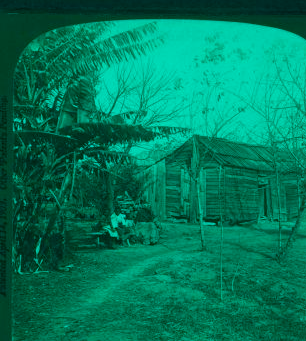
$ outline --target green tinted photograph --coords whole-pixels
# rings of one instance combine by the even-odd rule
[[[306,41],[298,35],[276,28],[243,23],[197,20],[160,19],[156,20],[123,20],[96,22],[63,27],[42,34],[28,44],[20,56],[15,69],[13,106],[14,164],[13,174],[12,319],[14,341],[259,341],[297,341],[306,339],[306,199],[305,178],[306,154]]]

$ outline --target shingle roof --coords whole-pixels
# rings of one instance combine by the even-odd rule
[[[199,146],[200,150],[208,149],[216,156],[216,160],[223,165],[227,166],[233,166],[251,169],[271,171],[273,170],[273,155],[271,151],[268,147],[260,146],[250,145],[243,143],[238,143],[230,141],[224,139],[203,137],[199,137]]]
[[[202,159],[202,163],[206,161],[213,160],[217,161],[218,163],[222,165],[262,171],[274,171],[274,160],[277,160],[277,163],[288,169],[288,164],[292,165],[294,159],[288,151],[282,150],[278,151],[276,155],[272,149],[273,148],[260,145],[249,145],[251,144],[233,142],[225,139],[217,138],[211,138],[203,136],[198,136],[200,156]],[[188,141],[175,151],[168,156],[169,161],[181,163],[188,158],[190,158],[192,153],[192,139],[189,139]]]

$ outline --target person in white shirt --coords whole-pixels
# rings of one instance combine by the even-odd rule
[[[123,243],[126,232],[126,219],[125,221],[126,216],[125,215],[121,213],[121,209],[118,207],[116,207],[112,215],[111,216],[111,225],[114,230],[116,230],[119,236],[119,240],[122,245]]]
[[[121,213],[121,212],[120,208],[116,208],[111,216],[111,223],[113,228],[116,229],[121,225],[125,226],[126,224],[125,219],[125,215]]]

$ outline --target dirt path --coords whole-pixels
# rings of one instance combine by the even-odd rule
[[[149,246],[135,245],[129,248],[120,248],[116,250],[95,250],[78,253],[74,260],[74,267],[72,272],[17,276],[15,282],[15,341],[35,340],[40,341],[54,340],[59,341],[122,341],[151,341],[155,340],[166,341],[241,340],[287,340],[291,341],[304,340],[304,333],[306,326],[306,277],[304,264],[306,259],[305,251],[306,241],[305,236],[300,236],[295,250],[291,253],[287,264],[281,266],[272,260],[278,236],[271,229],[263,231],[251,228],[236,227],[225,231],[225,240],[223,278],[223,301],[220,300],[219,228],[211,228],[206,231],[208,251],[204,252],[199,251],[200,244],[197,226],[169,225],[162,241],[163,245]]]
[[[144,260],[138,262],[123,272],[113,274],[99,281],[98,287],[90,292],[86,299],[82,298],[81,301],[75,302],[63,314],[80,321],[85,320],[97,321],[95,324],[96,328],[92,327],[90,333],[86,335],[86,340],[90,341],[97,340],[108,340],[107,336],[109,333],[109,340],[129,340],[126,331],[119,332],[116,339],[114,335],[114,326],[111,320],[106,325],[103,320],[105,313],[105,309],[108,309],[108,315],[112,309],[114,317],[118,314],[118,310],[122,307],[130,303],[130,299],[134,292],[136,286],[136,282],[140,283],[142,274],[151,269],[158,268],[163,263],[168,262],[175,258],[177,261],[184,258],[184,254],[179,251],[170,251],[166,249],[158,247],[154,252],[159,252],[157,256],[150,256]],[[75,331],[75,323],[66,323],[66,335]],[[147,280],[146,285],[154,284]],[[102,338],[100,328],[104,329]],[[153,270],[151,275],[154,275]]]
[[[74,267],[71,273],[65,274],[59,273],[32,275],[17,278],[16,286],[22,285],[34,293],[34,286],[30,285],[31,280],[35,282],[37,291],[34,300],[40,302],[39,296],[43,301],[40,307],[46,307],[46,311],[34,312],[33,318],[29,319],[30,324],[21,329],[21,333],[31,336],[35,327],[36,331],[35,340],[70,340],[79,339],[81,334],[86,332],[84,340],[96,340],[95,333],[101,334],[99,328],[103,326],[103,340],[107,340],[106,333],[110,333],[110,339],[115,340],[113,324],[108,322],[109,331],[105,326],[104,316],[112,312],[116,317],[116,310],[120,309],[120,303],[124,305],[129,302],[129,295],[134,293],[134,288],[140,283],[142,274],[149,271],[154,275],[154,270],[166,264],[186,258],[186,252],[192,248],[197,249],[198,241],[190,241],[188,247],[183,239],[180,243],[177,239],[173,239],[165,245],[148,246],[136,245],[126,248],[120,248],[116,250],[96,250],[89,252],[79,253],[78,256],[82,261]],[[46,293],[53,287],[55,294],[50,302],[44,302],[51,297]],[[15,341],[25,340],[24,336],[19,337],[19,333],[15,333]],[[118,340],[129,340],[120,333]],[[71,281],[61,282],[64,277],[70,277]],[[89,320],[92,327],[83,327]],[[22,310],[18,315],[23,318],[22,314],[27,312]],[[48,328],[51,322],[53,327],[51,332]],[[146,279],[146,285],[150,285],[150,280]],[[67,295],[60,292],[61,287]],[[164,238],[160,242],[165,243]],[[58,283],[60,287],[54,287]],[[74,291],[74,296],[70,290]],[[182,250],[178,250],[181,246]],[[47,307],[52,302],[51,306]]]
[[[131,265],[128,269],[118,273],[114,273],[105,277],[99,277],[98,287],[90,291],[89,295],[86,298],[82,297],[76,302],[70,305],[68,312],[76,318],[85,314],[87,314],[92,310],[101,305],[106,301],[110,301],[116,298],[118,294],[121,290],[133,285],[134,281],[147,270],[151,268],[158,267],[162,262],[166,262],[174,258],[177,260],[182,259],[184,256],[181,251],[171,251],[157,246],[153,253],[158,253],[158,255],[147,256],[147,258],[138,262],[134,265]],[[121,252],[123,257],[129,254],[129,252],[133,252],[130,248],[127,252]]]

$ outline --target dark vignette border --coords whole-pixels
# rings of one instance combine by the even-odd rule
[[[5,199],[8,204],[4,213],[0,215],[0,220],[6,220],[6,250],[0,250],[0,255],[5,254],[7,259],[6,270],[6,283],[7,291],[5,296],[0,294],[0,301],[1,341],[11,341],[11,233],[11,216],[12,186],[11,178],[12,172],[12,155],[13,137],[11,132],[12,122],[12,110],[13,76],[16,63],[22,51],[29,42],[39,35],[57,27],[81,23],[105,20],[144,19],[184,19],[217,20],[249,23],[279,28],[297,34],[306,39],[306,2],[302,0],[281,1],[253,0],[246,1],[242,0],[209,0],[201,1],[191,0],[169,1],[161,0],[147,1],[128,0],[109,0],[105,1],[93,0],[74,0],[70,1],[60,0],[49,1],[43,0],[39,2],[22,0],[2,0],[0,7],[0,40],[1,44],[0,63],[0,99],[8,100],[7,121],[7,127],[0,127],[0,132],[2,140],[7,137],[7,155],[3,154],[5,158],[6,168],[3,161],[0,164],[0,168],[7,170],[6,190],[0,189],[0,200]],[[1,279],[5,273],[0,274]]]
[[[26,0],[2,0],[0,7],[6,11],[31,12],[41,12],[66,13],[70,14],[75,13],[94,13],[98,11],[109,12],[122,12],[134,14],[138,13],[142,15],[146,12],[152,14],[167,13],[171,13],[175,14],[187,12],[191,14],[203,13],[215,15],[230,15],[243,13],[246,14],[286,14],[298,14],[305,13],[306,9],[306,3],[302,0],[294,0],[290,1],[282,0],[277,1],[269,0],[209,0],[201,1],[195,0],[183,1],[185,0],[178,1],[170,0],[166,1],[162,0],[141,1],[131,0],[127,2],[126,0],[92,0],[88,1],[78,0],[53,0],[52,2],[47,0],[34,1]]]

